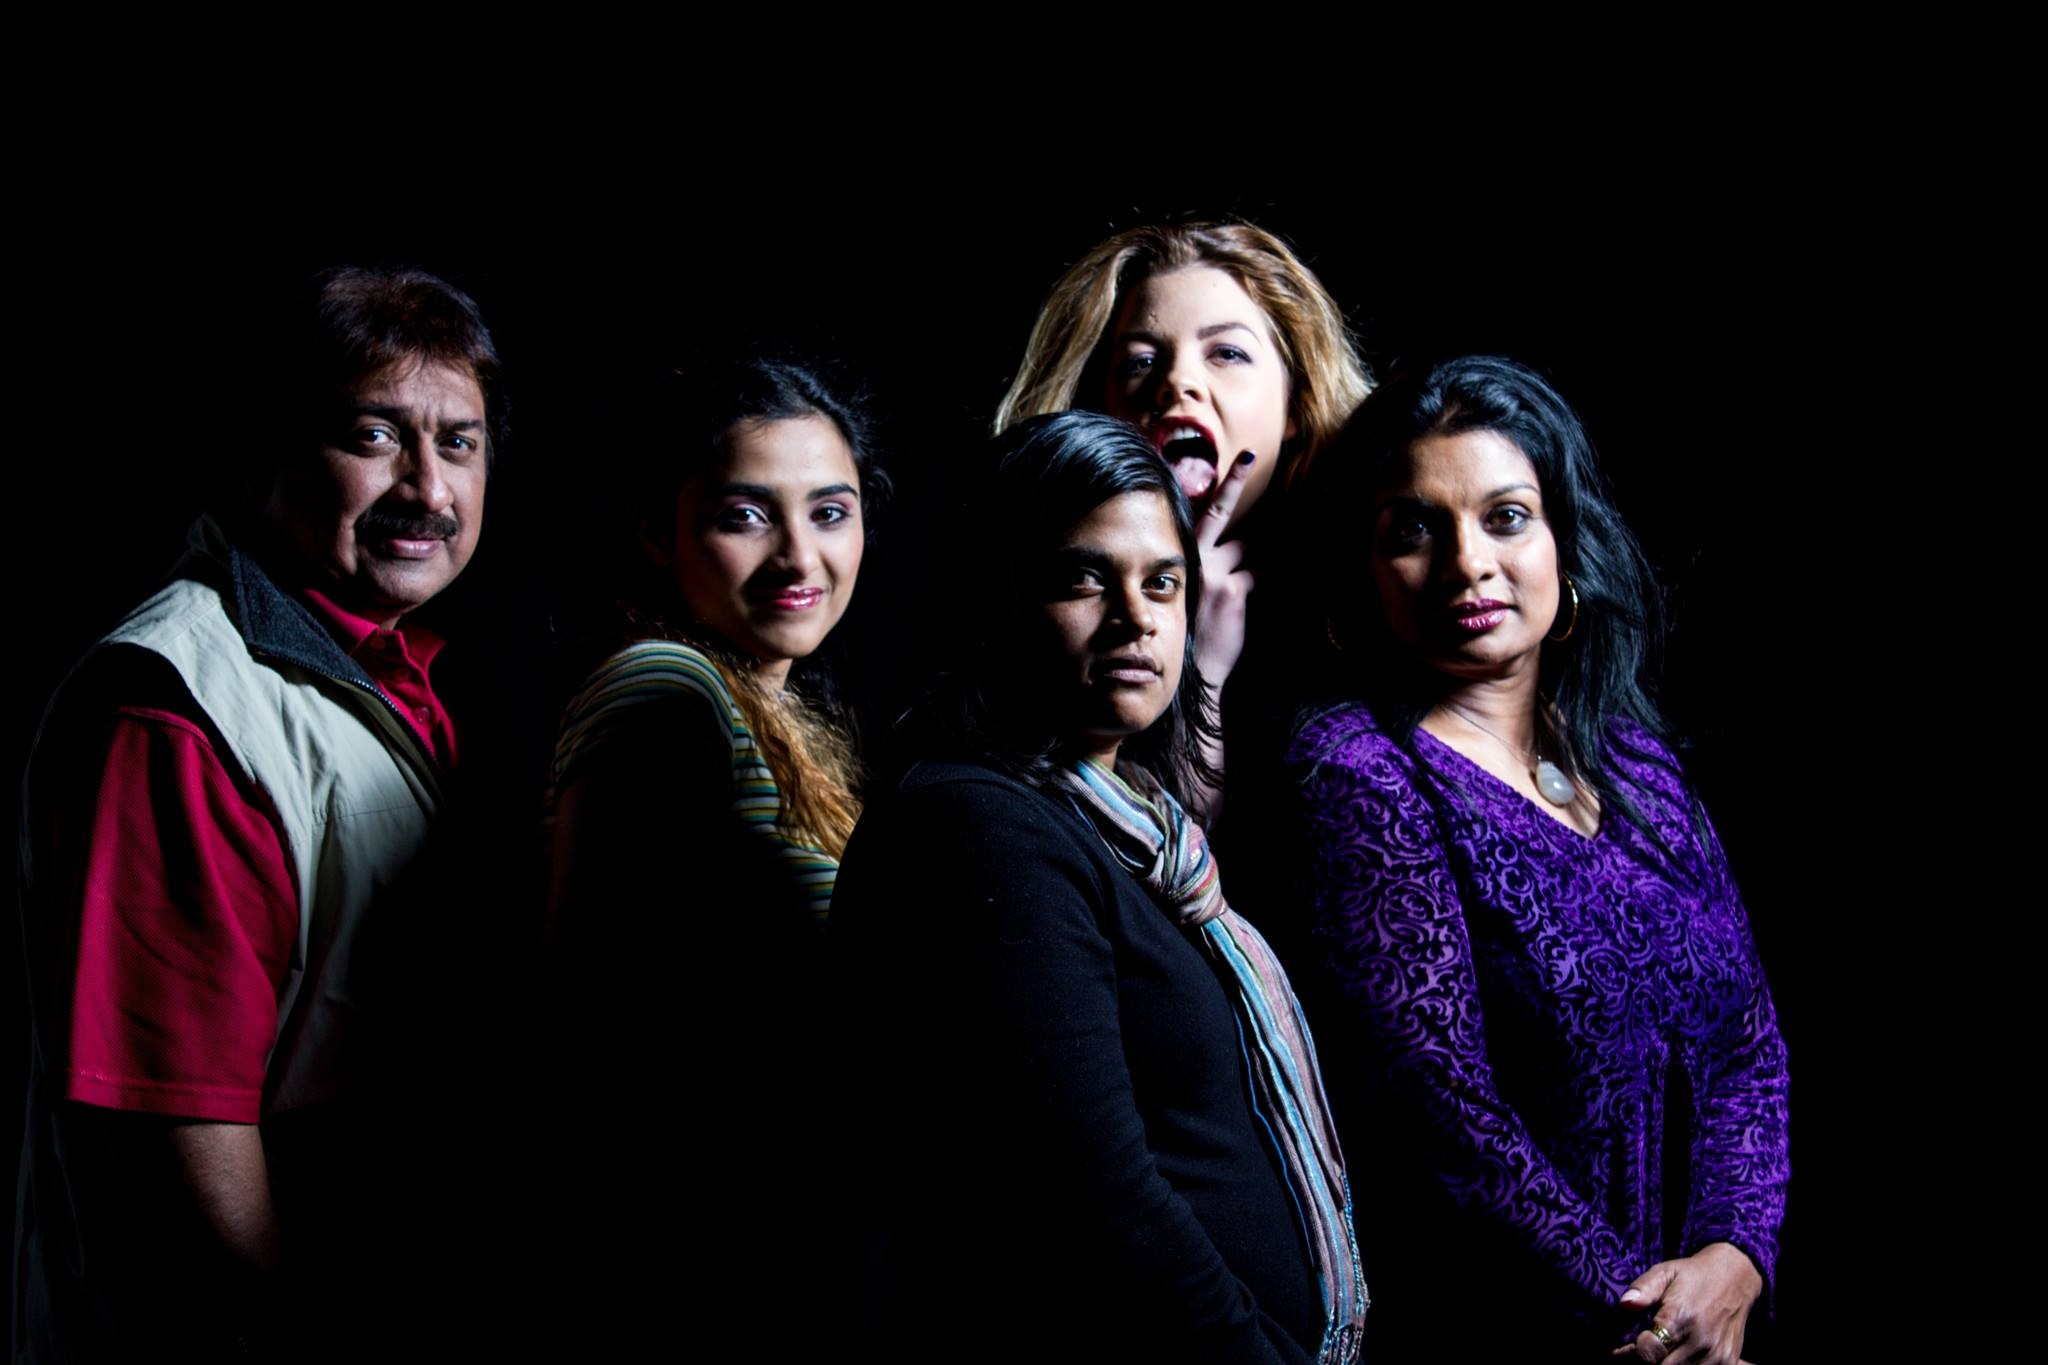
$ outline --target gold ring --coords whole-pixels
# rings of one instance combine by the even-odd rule
[[[1672,1334],[1666,1326],[1656,1325],[1651,1329],[1653,1335],[1668,1349],[1676,1344],[1677,1337]]]

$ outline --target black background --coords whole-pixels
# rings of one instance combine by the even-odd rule
[[[1746,895],[1793,1058],[1794,1170],[1775,1359],[1815,1347],[1857,1241],[1890,1217],[1867,1185],[1876,1130],[1902,1140],[1865,1059],[1883,977],[1870,957],[1887,931],[1874,907],[1914,872],[1871,854],[1888,822],[1885,757],[1870,740],[1888,707],[1888,635],[1913,623],[1901,589],[1861,565],[1854,469],[1898,372],[1877,354],[1909,282],[1874,291],[1854,251],[1882,182],[1790,151],[1768,158],[1704,155],[1647,169],[1633,160],[1481,184],[1463,176],[1371,175],[1340,193],[1307,193],[1214,171],[1182,184],[1007,180],[969,191],[919,175],[656,160],[576,166],[574,157],[479,178],[401,159],[326,180],[168,157],[66,163],[37,181],[36,248],[18,262],[17,308],[34,355],[15,359],[16,383],[36,414],[15,464],[8,544],[16,687],[4,758],[19,773],[41,702],[79,652],[149,588],[175,555],[206,462],[266,439],[246,386],[261,339],[243,321],[277,285],[330,262],[419,263],[471,290],[491,320],[512,380],[514,434],[494,471],[481,552],[444,612],[445,630],[467,649],[473,758],[502,766],[510,781],[533,774],[553,700],[544,598],[599,553],[585,508],[606,477],[607,451],[635,438],[604,415],[616,376],[665,350],[751,334],[792,336],[850,362],[867,380],[902,497],[872,548],[846,639],[912,649],[931,576],[978,572],[916,553],[947,512],[953,467],[978,449],[1044,292],[1065,266],[1110,231],[1161,216],[1242,215],[1290,239],[1339,300],[1377,371],[1405,358],[1492,350],[1538,365],[1585,416],[1629,514],[1673,593],[1675,625],[1666,695]]]

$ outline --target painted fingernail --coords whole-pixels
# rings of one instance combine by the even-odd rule
[[[1621,1297],[1621,1302],[1628,1303],[1640,1301],[1643,1296],[1642,1290],[1635,1288],[1629,1288]]]
[[[1248,449],[1241,452],[1238,458],[1239,464],[1248,466],[1254,463],[1256,458],[1255,453]]]

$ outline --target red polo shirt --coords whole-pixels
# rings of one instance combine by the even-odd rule
[[[107,724],[108,747],[96,781],[78,784],[57,811],[52,850],[58,866],[76,867],[78,921],[65,1097],[101,1107],[199,1120],[256,1123],[299,919],[295,880],[275,815],[264,796],[234,775],[216,752],[214,729],[189,696],[115,709]],[[419,626],[401,634],[357,617],[315,592],[303,597],[444,766],[452,766],[456,752],[453,726],[429,683],[428,668],[444,642]]]

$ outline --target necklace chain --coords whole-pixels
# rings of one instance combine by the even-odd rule
[[[1548,801],[1561,807],[1570,806],[1580,797],[1577,787],[1560,765],[1542,756],[1533,747],[1525,753],[1518,752],[1515,747],[1496,732],[1453,703],[1446,701],[1438,704],[1496,742],[1505,750],[1525,762],[1531,778],[1539,793]]]

